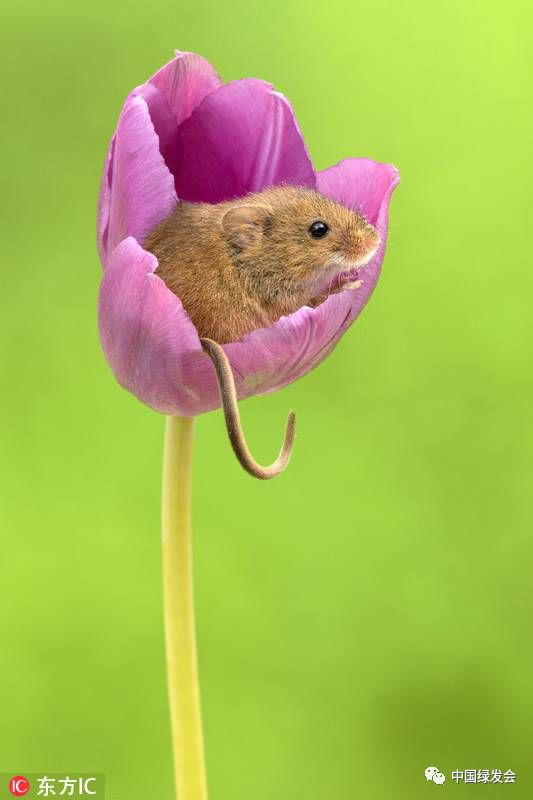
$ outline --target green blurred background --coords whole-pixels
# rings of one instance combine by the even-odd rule
[[[330,358],[305,378],[276,395],[250,400],[241,406],[247,433],[255,454],[266,461],[277,452],[286,411],[297,410],[299,437],[289,472],[265,485],[243,474],[230,451],[219,411],[198,419],[194,470],[195,566],[202,687],[211,800],[417,798],[437,792],[533,797],[532,483],[533,445],[531,186],[533,12],[527,0],[305,3],[301,0],[254,5],[244,2],[32,2],[5,8],[0,36],[4,68],[1,333],[2,339],[1,554],[0,769],[22,772],[106,771],[110,800],[172,799],[173,788],[163,649],[159,515],[163,419],[117,387],[99,349],[95,309],[100,270],[93,239],[96,195],[105,149],[126,93],[170,58],[175,47],[200,52],[215,64],[225,80],[251,75],[270,80],[291,99],[316,166],[321,169],[346,156],[367,156],[397,164],[403,178],[391,206],[391,234],[382,279],[367,309]],[[517,785],[473,787],[451,783],[451,769],[515,770]],[[444,789],[425,782],[422,771],[431,764],[448,774]]]

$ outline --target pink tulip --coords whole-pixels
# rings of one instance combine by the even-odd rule
[[[364,215],[380,234],[381,246],[361,274],[365,281],[360,289],[333,294],[317,308],[304,307],[266,328],[255,330],[241,340],[223,346],[234,373],[238,399],[277,390],[308,372],[327,356],[364,307],[377,282],[386,246],[389,199],[400,178],[395,167],[365,159],[347,159],[321,172],[315,172],[289,102],[269,84],[256,79],[245,79],[223,84],[209,63],[194,53],[177,53],[175,58],[127,96],[109,149],[101,184],[98,214],[98,247],[104,271],[99,300],[99,323],[103,350],[119,383],[155,410],[170,415],[193,416],[221,406],[214,366],[203,350],[197,332],[179,300],[155,273],[158,260],[141,246],[147,234],[173,210],[178,200],[216,203],[284,182],[312,188]]]

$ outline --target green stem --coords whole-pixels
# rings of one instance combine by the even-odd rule
[[[207,800],[207,793],[197,660],[193,590],[191,528],[191,505],[193,418],[167,417],[165,437],[163,480],[163,558],[165,626],[169,696],[177,796],[181,800]]]

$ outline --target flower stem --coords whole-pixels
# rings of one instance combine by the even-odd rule
[[[207,793],[197,660],[193,590],[191,530],[191,505],[193,418],[168,416],[166,422],[163,477],[163,558],[165,626],[169,697],[177,798],[181,800],[207,800]]]

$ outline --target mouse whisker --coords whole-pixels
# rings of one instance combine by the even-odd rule
[[[280,474],[287,466],[293,450],[295,431],[295,414],[291,411],[287,420],[284,442],[277,458],[270,466],[262,466],[252,456],[245,439],[240,418],[237,395],[233,373],[228,359],[222,347],[216,342],[208,338],[199,338],[204,350],[211,360],[215,368],[228,435],[235,454],[242,467],[252,476],[262,480],[270,479]]]

